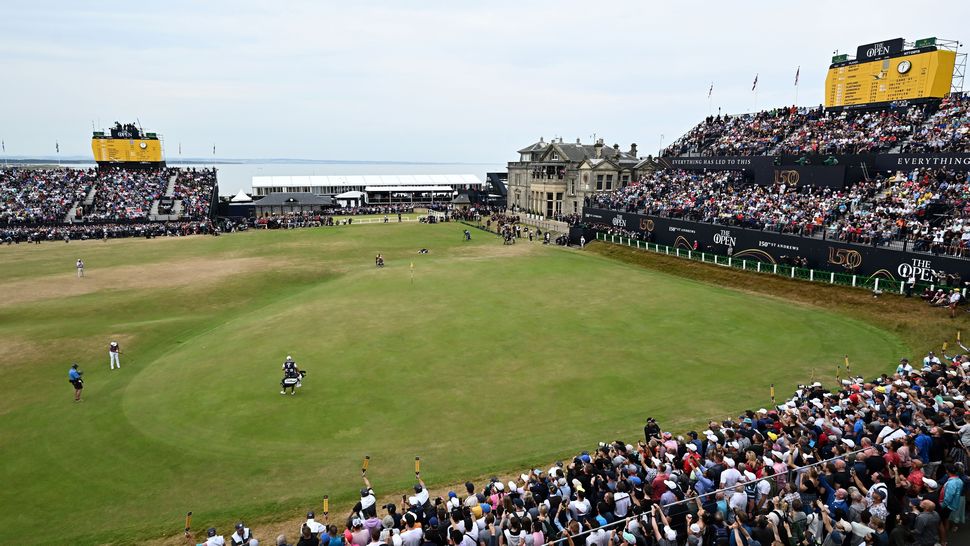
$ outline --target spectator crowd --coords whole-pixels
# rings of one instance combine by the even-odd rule
[[[891,108],[833,111],[820,107],[810,108],[786,107],[746,114],[709,116],[664,150],[663,156],[699,155],[704,156],[731,156],[884,153],[900,150],[907,152],[970,152],[970,99],[964,94],[952,94],[936,104],[922,104]]]
[[[822,237],[877,246],[903,242],[912,250],[967,257],[970,246],[970,173],[944,168],[922,168],[907,172],[881,173],[843,189],[779,183],[769,186],[758,186],[736,171],[695,171],[659,170],[642,177],[638,182],[611,192],[598,195],[587,202],[588,206],[755,229]]]
[[[292,533],[275,536],[277,545],[378,546],[670,546],[828,546],[956,544],[955,530],[966,521],[966,499],[970,489],[967,465],[970,455],[969,354],[930,354],[918,362],[902,359],[894,372],[871,378],[849,377],[827,390],[820,382],[799,386],[794,394],[764,407],[709,421],[706,428],[678,434],[647,418],[642,439],[609,441],[548,467],[529,468],[507,482],[496,477],[434,497],[417,471],[414,488],[400,503],[378,505],[377,493],[364,472],[359,502],[340,517],[310,512]],[[244,545],[255,533],[240,521],[231,540]],[[221,544],[216,528],[210,528],[206,544]]]
[[[45,169],[15,169],[0,169],[0,226],[12,226],[61,223],[75,203],[86,196],[97,176],[95,170]]]
[[[100,238],[105,231],[111,236],[138,236],[146,234],[186,233],[207,225],[216,185],[215,171],[210,169],[170,169],[139,170],[116,168],[88,169],[37,169],[16,168],[0,169],[0,233],[4,242],[13,242],[92,238]],[[172,203],[181,199],[183,209],[177,221],[158,226],[126,227],[122,224],[142,224],[150,222],[154,203],[164,200]],[[170,183],[174,180],[173,191],[168,193]]]

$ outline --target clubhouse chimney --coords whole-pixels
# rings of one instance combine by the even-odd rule
[[[595,158],[598,159],[602,158],[602,150],[604,146],[602,137],[595,142],[594,146],[595,154]]]

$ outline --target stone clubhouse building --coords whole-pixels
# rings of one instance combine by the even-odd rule
[[[560,138],[546,143],[542,137],[538,142],[518,151],[519,161],[508,162],[508,208],[550,217],[581,212],[586,198],[601,192],[609,192],[628,185],[638,179],[640,173],[655,170],[655,165],[651,158],[641,159],[637,157],[637,145],[632,143],[628,151],[622,151],[616,143],[611,147],[604,145],[603,139],[598,139],[595,144],[582,144],[578,138],[575,143],[567,143]]]

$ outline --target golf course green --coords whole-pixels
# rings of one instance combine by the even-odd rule
[[[832,370],[846,353],[853,355],[853,372],[869,374],[886,369],[907,350],[895,334],[826,310],[718,287],[622,263],[585,252],[524,242],[506,247],[496,236],[473,229],[473,241],[462,242],[463,224],[392,223],[295,230],[252,231],[215,237],[138,239],[4,246],[0,251],[0,351],[3,376],[0,399],[0,544],[35,544],[52,539],[43,529],[54,521],[60,544],[132,543],[180,532],[185,512],[192,510],[197,528],[307,511],[328,494],[332,503],[349,506],[360,486],[361,457],[371,455],[369,476],[378,494],[403,493],[413,482],[413,457],[421,455],[423,476],[430,485],[545,464],[605,440],[639,438],[645,417],[655,416],[665,428],[685,431],[708,420],[767,405],[770,383],[784,396],[818,370]],[[279,395],[280,366],[288,354],[309,374],[295,396]],[[84,402],[76,403],[66,375],[73,361],[85,372]],[[112,339],[121,344],[121,370],[109,370],[107,348]],[[86,261],[85,279],[75,278],[74,260]],[[380,251],[388,266],[377,270],[373,259]]]

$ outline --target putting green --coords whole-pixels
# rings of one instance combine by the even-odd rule
[[[0,399],[0,543],[44,541],[36,529],[55,514],[65,543],[125,542],[176,532],[187,509],[200,527],[317,506],[324,493],[345,506],[356,494],[362,455],[372,456],[369,475],[379,493],[403,492],[411,483],[414,455],[422,456],[424,478],[431,484],[545,463],[604,440],[637,438],[647,415],[676,430],[767,403],[770,382],[784,395],[814,371],[828,377],[847,352],[860,374],[886,369],[905,349],[893,334],[830,312],[727,290],[622,264],[573,250],[523,243],[507,247],[492,235],[473,231],[474,241],[461,242],[462,225],[391,224],[285,231],[261,231],[206,238],[109,241],[0,248],[6,266],[0,269],[0,335],[5,378]],[[280,364],[289,353],[309,374],[295,396],[279,394]],[[75,359],[86,372],[85,403],[73,404],[66,370]],[[122,369],[109,372],[105,347],[112,338],[123,344]],[[80,256],[88,263],[87,279],[74,279],[72,264]],[[375,253],[383,252],[388,267],[373,267]]]

